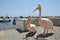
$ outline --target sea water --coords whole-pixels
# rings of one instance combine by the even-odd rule
[[[24,26],[23,25],[24,21],[20,21],[16,20],[18,18],[11,18],[10,17],[11,21],[12,22],[0,22],[0,30],[4,30],[11,29],[19,29],[23,31],[24,31]],[[13,24],[14,20],[15,19],[16,21],[16,24]]]
[[[14,18],[10,18],[11,21],[9,22],[0,22],[0,30],[5,28],[6,26],[13,25],[12,23]]]

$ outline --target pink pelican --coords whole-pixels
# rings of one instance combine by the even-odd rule
[[[33,12],[37,10],[39,11],[39,16],[38,21],[40,26],[41,25],[44,29],[43,35],[44,34],[48,33],[48,29],[54,30],[53,29],[53,23],[50,19],[46,18],[41,18],[41,5],[38,4],[38,7],[34,10],[33,11]]]
[[[27,29],[29,32],[30,33],[26,34],[26,38],[29,37],[30,37],[34,36],[37,31],[36,30],[36,25],[32,24],[31,25],[32,17],[30,16],[28,16],[28,18],[26,22],[26,25]]]

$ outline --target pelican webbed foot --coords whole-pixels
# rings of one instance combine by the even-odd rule
[[[37,31],[33,32],[31,32],[27,33],[25,38],[31,37],[35,35]]]

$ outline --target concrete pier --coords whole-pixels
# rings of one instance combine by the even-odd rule
[[[49,32],[47,36],[46,37],[42,37],[41,35],[43,31],[43,28],[41,26],[37,26],[36,31],[37,29],[37,33],[32,37],[30,37],[26,39],[24,39],[26,34],[29,32],[20,32],[22,33],[19,32],[15,29],[4,30],[0,30],[0,40],[60,40],[60,27],[56,26],[54,26],[54,31],[49,30]]]

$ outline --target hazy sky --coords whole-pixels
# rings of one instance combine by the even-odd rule
[[[6,16],[8,14],[10,16],[25,16],[29,15],[38,16],[39,15],[38,12],[39,11],[37,11],[33,13],[31,13],[33,9],[37,7],[38,4],[41,4],[42,8],[42,16],[60,16],[60,0],[0,0],[0,16]]]

